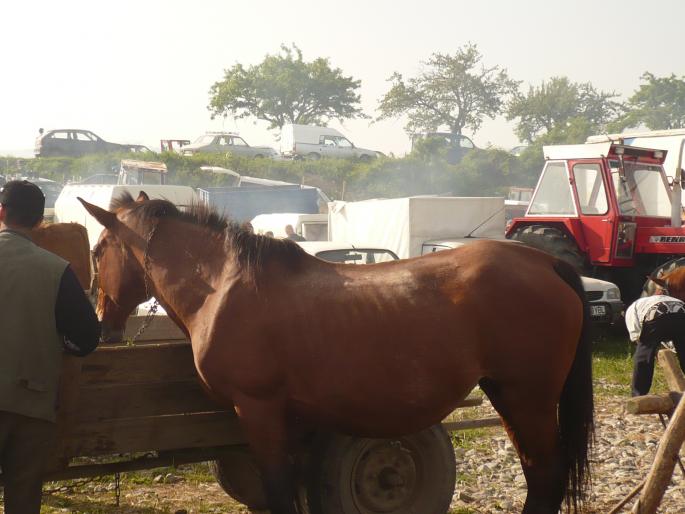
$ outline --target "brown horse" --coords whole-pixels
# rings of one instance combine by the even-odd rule
[[[119,332],[132,308],[153,294],[191,339],[196,368],[208,392],[227,405],[234,406],[261,470],[272,514],[295,513],[292,475],[289,469],[288,446],[294,426],[308,426],[368,437],[393,437],[413,433],[440,422],[479,383],[500,415],[518,452],[529,488],[524,513],[557,513],[564,498],[575,511],[588,479],[588,453],[593,431],[593,403],[588,313],[580,278],[567,264],[542,252],[510,243],[482,242],[416,259],[361,266],[331,264],[308,255],[292,242],[254,235],[200,206],[183,213],[165,200],[149,200],[142,191],[137,200],[125,195],[108,211],[81,200],[86,209],[105,227],[96,249],[106,330]]]
[[[91,283],[91,268],[90,247],[85,227],[76,223],[55,223],[53,224],[43,224],[31,230],[31,236],[35,244],[61,257],[69,262],[80,283],[84,290],[90,289]]]

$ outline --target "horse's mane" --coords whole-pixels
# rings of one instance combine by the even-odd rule
[[[135,201],[129,192],[125,191],[110,202],[110,211],[114,211],[124,208],[142,221],[146,222],[155,219],[171,219],[203,227],[216,234],[223,235],[225,247],[235,255],[239,263],[253,279],[255,272],[260,270],[267,261],[274,258],[287,265],[293,265],[300,256],[307,254],[297,244],[290,240],[257,235],[239,223],[219,213],[214,209],[203,204],[194,203],[186,210],[181,210],[170,201],[163,199],[153,199],[142,202]]]

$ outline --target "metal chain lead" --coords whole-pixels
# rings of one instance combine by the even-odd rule
[[[151,269],[149,251],[151,242],[157,227],[157,221],[150,231],[147,238],[143,261],[145,294],[146,298],[150,298],[152,294],[150,282],[150,271]],[[132,338],[130,340],[130,344],[134,344],[135,342],[149,326],[152,322],[156,314],[159,307],[159,301],[156,299],[150,307],[146,316],[139,328]]]

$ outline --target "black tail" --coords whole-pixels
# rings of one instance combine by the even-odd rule
[[[558,413],[561,447],[565,457],[566,476],[565,497],[567,507],[577,512],[584,498],[586,490],[590,483],[590,472],[589,457],[594,439],[594,411],[592,373],[592,356],[591,319],[583,285],[579,275],[572,266],[560,260],[553,265],[558,275],[577,293],[583,304],[583,325],[574,360],[560,397]]]

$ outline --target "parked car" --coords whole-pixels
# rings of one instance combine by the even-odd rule
[[[516,157],[520,157],[524,151],[528,148],[528,145],[519,145],[510,149],[509,152],[512,155]]]
[[[456,164],[470,151],[476,148],[472,140],[465,135],[446,132],[426,132],[424,133],[416,133],[412,135],[412,152],[418,142],[429,139],[437,142],[437,148],[446,148],[446,161],[451,164]]]
[[[329,262],[349,264],[369,264],[398,260],[398,256],[391,251],[386,249],[366,247],[360,247],[348,244],[326,241],[303,241],[297,243],[309,254]]]
[[[44,220],[51,223],[54,219],[54,211],[55,203],[63,187],[61,183],[49,179],[33,176],[20,176],[13,179],[14,180],[26,180],[32,182],[40,188],[45,197],[44,216]],[[0,179],[0,186],[3,183]]]
[[[622,321],[622,316],[624,309],[624,305],[622,301],[620,291],[617,285],[611,282],[583,276],[582,280],[585,290],[587,299],[590,305],[590,313],[595,324],[604,325],[612,325]]]
[[[148,148],[142,145],[120,144],[106,141],[90,131],[78,129],[60,129],[43,132],[41,128],[40,136],[36,139],[34,153],[36,157],[70,156],[77,157],[89,154],[116,152],[123,152],[136,153],[151,152]]]
[[[182,154],[187,156],[199,153],[230,153],[239,156],[257,158],[276,158],[280,156],[274,148],[263,146],[251,146],[241,137],[237,134],[228,132],[208,132],[190,144],[182,146],[181,150]]]
[[[287,124],[282,127],[281,134],[281,153],[284,157],[297,159],[301,158],[317,160],[323,157],[351,159],[356,159],[367,161],[375,158],[382,154],[376,151],[357,147],[339,131],[334,128],[295,124]]]

